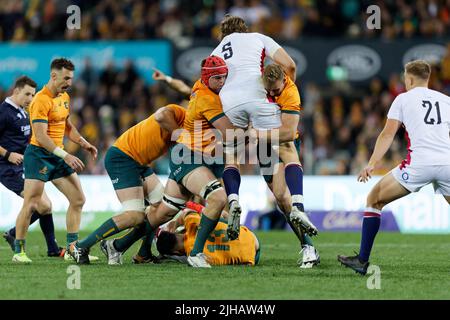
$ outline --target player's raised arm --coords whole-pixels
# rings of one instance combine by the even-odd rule
[[[378,137],[375,146],[374,150],[367,166],[363,169],[361,171],[358,176],[358,182],[366,182],[370,178],[373,171],[375,167],[382,158],[392,144],[394,138],[397,131],[401,124],[401,122],[397,120],[391,119],[387,119],[386,123],[384,128]]]
[[[170,87],[181,94],[187,99],[189,99],[191,92],[191,88],[185,83],[181,80],[179,79],[175,79],[167,75],[161,71],[155,68],[153,68],[154,72],[152,75],[153,80],[163,81],[167,83]]]
[[[294,61],[289,55],[286,51],[286,50],[280,47],[274,54],[273,57],[274,62],[282,67],[284,71],[291,79],[291,80],[295,82],[296,78],[296,65]]]
[[[84,138],[81,135],[71,121],[69,115],[66,120],[66,133],[70,140],[78,144],[84,149],[88,151],[92,156],[94,160],[98,157],[97,156],[98,152],[96,147],[91,144]]]

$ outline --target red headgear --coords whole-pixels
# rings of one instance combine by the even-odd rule
[[[217,56],[209,56],[203,61],[201,69],[201,79],[203,83],[207,86],[209,86],[209,80],[211,76],[224,75],[228,74],[228,69],[224,60],[221,58]]]

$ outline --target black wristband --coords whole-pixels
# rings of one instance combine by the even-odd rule
[[[4,159],[8,160],[9,157],[11,153],[10,151],[6,151],[4,157]]]

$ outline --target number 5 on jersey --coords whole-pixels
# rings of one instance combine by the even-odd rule
[[[231,46],[231,42],[227,42],[227,43],[223,45],[222,49],[222,53],[224,53],[223,57],[224,57],[225,60],[231,58],[233,55],[233,51]]]

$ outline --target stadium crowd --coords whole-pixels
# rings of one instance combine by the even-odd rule
[[[264,1],[257,0],[211,1],[152,0],[100,1],[3,0],[0,9],[0,41],[27,41],[43,39],[66,40],[167,38],[175,40],[180,37],[215,37],[217,32],[214,28],[226,12],[245,17],[253,30],[276,36],[280,39],[295,39],[302,35],[333,36],[365,36],[370,35],[384,37],[438,36],[444,34],[450,25],[450,0],[444,1],[427,0],[413,1],[371,1],[382,8],[382,30],[367,30],[362,23],[366,18],[365,10],[370,1],[335,0],[312,1],[304,0]],[[345,90],[345,83],[320,87],[313,83],[300,78],[298,83],[304,107],[300,131],[302,142],[302,157],[305,174],[327,175],[355,174],[367,161],[390,105],[394,98],[404,90],[400,74],[392,74],[388,82],[375,78],[365,87],[349,92]],[[183,97],[161,82],[147,85],[130,60],[120,71],[113,63],[109,63],[104,70],[97,71],[88,58],[83,65],[76,66],[80,71],[71,91],[73,119],[82,135],[99,148],[99,159],[94,163],[74,144],[67,142],[66,148],[87,162],[86,174],[105,174],[103,157],[107,149],[120,134],[164,105],[170,103],[187,104]],[[450,44],[446,55],[440,64],[433,66],[431,87],[450,95]],[[383,174],[403,159],[406,153],[406,140],[399,134],[378,173]],[[71,3],[81,6],[83,29],[71,31],[65,27],[67,16],[66,9]],[[168,173],[168,162],[166,157],[155,163],[157,173]],[[242,171],[247,174],[259,173],[255,166],[246,166]],[[0,88],[1,102],[8,94],[8,88]],[[398,12],[394,16],[387,12]]]
[[[372,1],[348,0],[284,0],[280,1],[268,0],[194,0],[190,1],[180,0],[95,0],[91,1],[75,0],[2,0],[0,8],[0,41],[51,40],[137,39],[166,38],[176,41],[183,37],[217,37],[218,33],[217,25],[226,12],[243,17],[252,30],[283,39],[295,39],[304,35],[313,36],[380,37],[388,40],[403,37],[408,38],[416,36],[437,37],[444,35],[450,26],[450,0],[421,0],[417,1],[403,0]],[[81,7],[83,28],[79,30],[66,30],[67,8],[72,3]],[[369,30],[366,26],[366,20],[369,15],[366,11],[369,5],[379,5],[383,27],[379,30]]]
[[[391,103],[398,94],[404,91],[400,74],[392,74],[390,80],[386,83],[377,78],[373,79],[368,87],[362,89],[360,94],[347,93],[332,86],[325,88],[310,82],[299,85],[304,107],[300,131],[302,142],[302,157],[306,174],[330,175],[355,174],[367,161],[376,139],[384,124],[384,119]],[[103,155],[114,140],[128,128],[147,117],[161,107],[169,103],[177,103],[186,105],[187,101],[164,83],[158,82],[147,86],[130,61],[123,70],[118,70],[112,63],[98,73],[87,58],[81,68],[79,76],[75,81],[71,92],[73,119],[81,133],[99,149],[99,157],[97,162],[91,162],[81,150],[77,150],[78,146],[67,141],[66,147],[70,153],[74,152],[88,163],[85,173],[94,174],[104,174]],[[450,94],[450,45],[447,54],[439,65],[434,66],[431,82],[431,87]],[[383,174],[402,160],[406,153],[406,141],[400,133],[378,173]],[[167,173],[167,158],[157,161],[155,170],[159,173]],[[0,98],[2,102],[8,94],[8,88],[0,88]],[[247,166],[244,172],[250,174],[259,172],[254,166]]]

